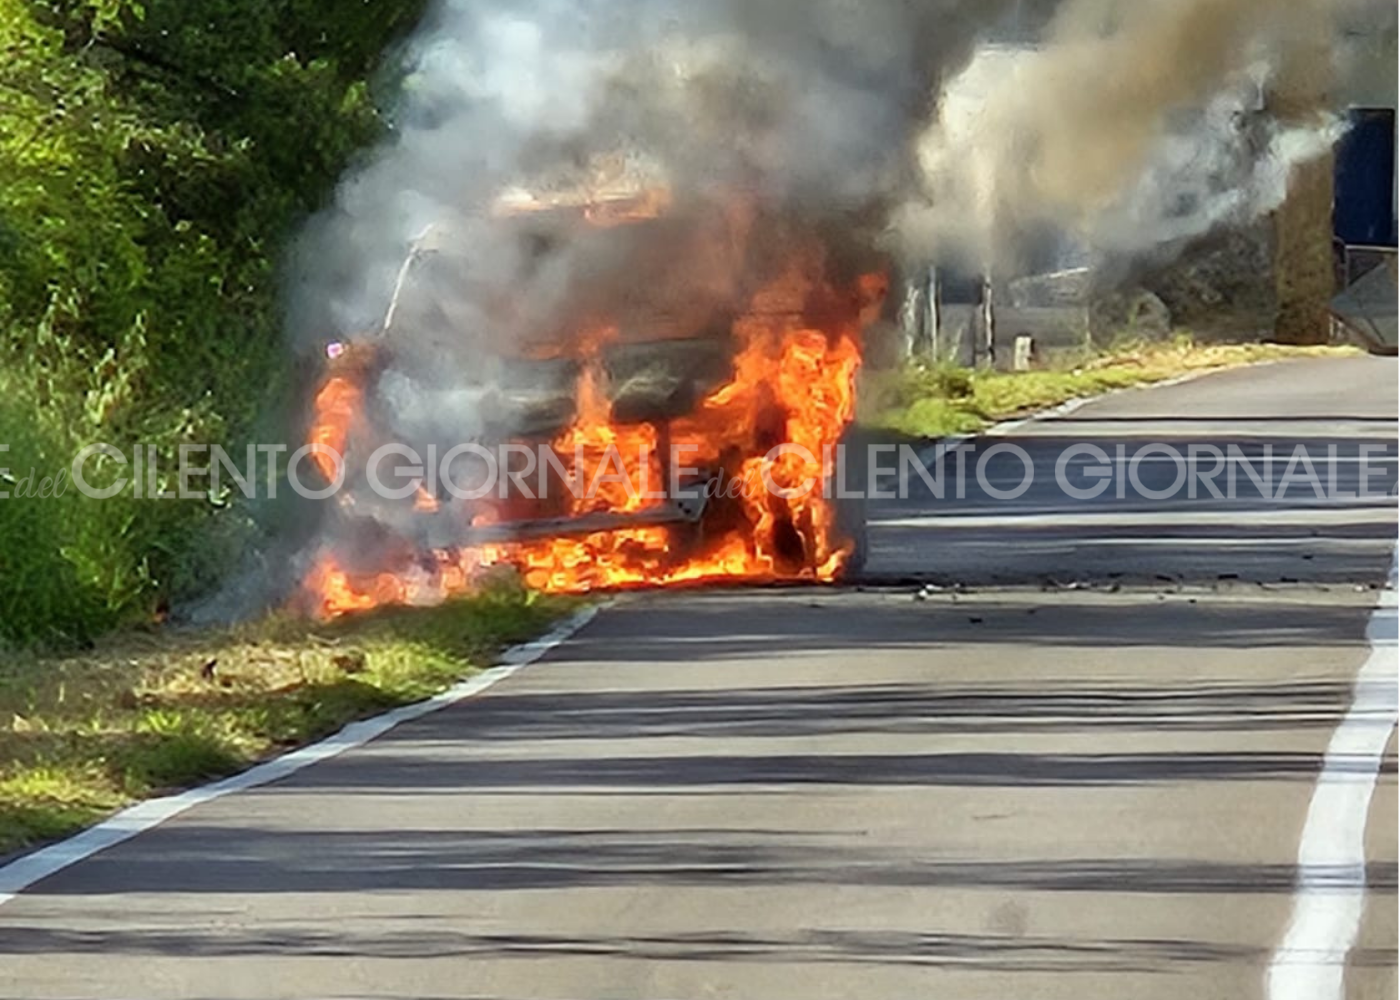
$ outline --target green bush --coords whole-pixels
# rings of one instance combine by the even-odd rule
[[[223,444],[235,454],[288,405],[277,280],[285,248],[305,217],[322,205],[353,155],[376,138],[383,126],[369,87],[386,47],[421,16],[426,0],[378,0],[372,4],[300,0],[0,0],[0,443],[11,447],[0,459],[14,480],[55,475],[89,444],[154,445],[169,468],[181,443]],[[218,585],[249,517],[220,503],[88,500],[71,488],[61,499],[0,499],[0,641],[80,641]]]

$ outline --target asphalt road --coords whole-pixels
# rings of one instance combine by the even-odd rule
[[[1396,546],[1397,371],[1394,359],[1362,357],[1285,363],[1218,374],[1171,387],[1124,392],[1063,415],[1012,427],[952,450],[939,463],[926,448],[924,465],[931,475],[943,469],[941,500],[914,470],[881,481],[899,500],[871,502],[868,576],[872,581],[923,580],[941,584],[1004,585],[1100,583],[1218,582],[1347,584],[1383,578]],[[1057,467],[1068,450],[1085,442],[1098,446],[1103,455],[1072,454],[1062,473]],[[1104,488],[1094,500],[1077,498],[1064,484],[1080,492]],[[1086,475],[1106,459],[1109,479]],[[898,469],[897,455],[886,455],[880,465]]]
[[[946,577],[949,587],[645,596],[623,601],[559,650],[485,693],[283,781],[211,802],[35,885],[0,909],[0,994],[8,997],[961,998],[1260,1000],[1307,898],[1331,906],[1364,876],[1369,888],[1339,997],[1394,997],[1396,922],[1395,745],[1389,744],[1370,811],[1359,814],[1364,868],[1322,853],[1330,883],[1299,893],[1299,847],[1339,817],[1334,808],[1308,819],[1321,772],[1341,764],[1344,792],[1371,785],[1359,753],[1327,754],[1382,630],[1368,629],[1395,547],[1394,509],[1340,501],[1288,530],[1260,529],[1237,500],[1201,542],[1201,524],[1165,500],[1129,530],[1115,499],[1102,505],[1105,523],[1053,513],[1062,500],[1038,487],[1019,513],[1041,521],[927,526],[928,500],[880,507],[874,540],[885,579]],[[1288,437],[1304,427],[1321,441],[1395,441],[1395,364],[1368,360],[1283,366],[1119,397],[1016,433],[1015,440],[1148,438],[1157,433]],[[1133,578],[1116,577],[1104,549],[1134,556]],[[1182,546],[1146,544],[1173,527]]]

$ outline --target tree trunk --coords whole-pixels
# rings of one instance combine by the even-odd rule
[[[1281,343],[1302,345],[1325,344],[1330,339],[1329,304],[1336,291],[1333,252],[1335,181],[1335,158],[1330,152],[1296,168],[1290,181],[1288,198],[1276,214],[1274,270],[1278,305],[1274,337]],[[1300,46],[1289,54],[1267,99],[1268,109],[1284,123],[1320,127],[1333,83],[1331,54],[1325,40],[1312,47]]]

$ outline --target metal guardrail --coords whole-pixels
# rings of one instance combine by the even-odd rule
[[[1388,263],[1394,268],[1397,258],[1397,249],[1393,247],[1366,245],[1348,245],[1338,243],[1337,248],[1339,288],[1344,291],[1350,288],[1376,268]]]
[[[1377,353],[1395,354],[1400,349],[1400,333],[1397,329],[1397,291],[1400,287],[1397,277],[1397,249],[1390,247],[1364,246],[1339,246],[1337,256],[1341,291],[1332,301],[1330,308],[1334,323],[1333,340],[1356,340]]]

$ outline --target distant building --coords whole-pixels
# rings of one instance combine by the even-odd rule
[[[1337,334],[1358,340],[1370,349],[1395,354],[1400,341],[1397,331],[1396,296],[1397,211],[1400,207],[1400,176],[1397,172],[1397,10],[1393,4],[1380,5],[1378,1],[1353,10],[1354,21],[1346,36],[1337,93],[1348,110],[1352,126],[1337,147],[1333,212],[1337,285],[1343,290],[1330,304]]]
[[[1397,208],[1400,201],[1400,182],[1397,178],[1397,54],[1396,7],[1387,4],[1388,19],[1377,22],[1368,18],[1352,25],[1346,36],[1338,89],[1339,102],[1349,110],[1351,129],[1338,145],[1335,179],[1334,232],[1341,244],[1395,248],[1397,240]]]

